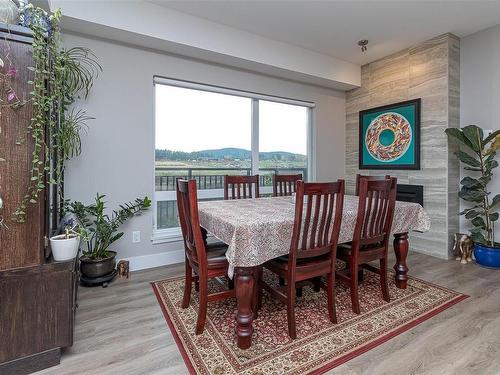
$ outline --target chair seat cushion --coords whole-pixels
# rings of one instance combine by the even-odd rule
[[[339,244],[337,247],[337,257],[341,257],[350,256],[351,254],[351,243],[349,242],[350,243]]]
[[[225,255],[227,249],[227,245],[226,247],[214,248],[216,247],[213,248],[209,251],[207,251],[207,260],[208,268],[216,268],[227,267],[228,265],[227,259]]]
[[[343,253],[347,251],[350,253],[352,246],[352,242],[348,242],[340,244],[337,247],[337,252],[343,252]],[[382,247],[382,243],[373,243],[373,244],[361,246],[359,251],[367,251],[369,250],[378,249]]]
[[[300,270],[300,267],[316,265],[320,265],[329,264],[330,260],[329,254],[313,258],[305,258],[297,259],[296,267]],[[288,270],[288,254],[271,260],[264,264],[265,268],[267,266],[270,268],[278,268],[284,270]]]
[[[374,256],[373,260],[381,258],[377,255],[385,248],[379,243],[363,246],[362,246],[359,251],[360,256],[364,258]],[[352,249],[352,245],[350,242],[348,243],[339,244],[337,248],[337,258],[343,260],[347,260],[351,255]]]
[[[227,250],[228,246],[228,245],[220,241],[216,242],[207,244],[206,247],[207,252],[214,251],[220,251],[222,248],[225,252]]]
[[[228,264],[227,259],[225,255],[227,250],[227,246],[223,243],[220,242],[212,244],[206,246],[207,266],[210,269],[215,269],[226,268],[227,270]],[[197,265],[198,263],[197,258],[189,250],[187,253],[189,259]]]

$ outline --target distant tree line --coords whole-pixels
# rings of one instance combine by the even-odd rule
[[[217,159],[215,160],[224,159],[251,159],[251,151],[239,148],[221,148],[223,149],[210,150],[206,150],[191,152],[176,151],[165,149],[155,149],[155,160],[175,160],[182,161],[204,159]],[[304,155],[281,151],[274,151],[272,152],[263,152],[259,153],[259,159],[262,160],[298,161],[306,161],[306,156]]]
[[[192,153],[185,152],[179,151],[175,151],[164,149],[156,149],[155,152],[155,159],[158,160],[189,160],[193,158]]]

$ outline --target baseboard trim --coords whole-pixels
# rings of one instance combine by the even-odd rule
[[[411,242],[410,244],[410,253],[413,252],[414,252],[430,256],[440,259],[445,260],[450,260],[455,258],[450,255],[451,254],[445,254],[433,252],[423,248],[422,249],[418,248],[417,249],[413,248],[412,247]]]
[[[24,357],[0,364],[0,374],[5,375],[25,375],[40,371],[44,369],[58,365],[60,362],[61,352],[61,348],[55,348],[50,350]]]
[[[141,256],[137,256],[126,258],[121,258],[129,261],[129,267],[130,271],[137,271],[168,265],[176,264],[184,262],[184,249],[180,249],[176,250],[173,250],[160,253],[150,254]],[[413,252],[416,252],[442,259],[448,260],[452,258],[447,258],[439,254],[433,253],[420,249],[409,249]]]
[[[130,271],[137,271],[152,268],[168,265],[182,263],[184,260],[184,249],[178,249],[180,250],[167,251],[167,252],[144,255],[140,256],[136,256],[128,258],[122,258],[129,261],[129,267]]]

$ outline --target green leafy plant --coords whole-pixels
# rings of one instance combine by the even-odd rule
[[[473,205],[460,212],[460,215],[465,215],[465,218],[471,220],[473,227],[471,230],[471,236],[474,242],[480,243],[489,246],[495,246],[495,238],[494,227],[495,223],[499,218],[499,212],[495,210],[500,201],[500,193],[491,198],[491,193],[488,189],[488,185],[491,181],[493,176],[493,170],[498,166],[498,162],[495,160],[496,152],[500,147],[500,129],[485,137],[481,128],[474,125],[470,125],[460,129],[456,128],[449,128],[445,131],[449,138],[455,139],[460,144],[460,150],[454,153],[465,166],[464,169],[471,172],[474,177],[468,176],[464,177],[460,182],[462,186],[458,195],[461,199]]]
[[[48,184],[60,184],[64,173],[65,161],[81,153],[81,134],[86,128],[86,122],[92,118],[82,110],[76,110],[72,107],[78,98],[87,98],[94,81],[102,69],[92,51],[84,47],[62,48],[59,25],[61,14],[60,9],[49,16],[45,10],[29,4],[23,11],[30,21],[29,26],[33,33],[33,66],[28,68],[33,72],[33,79],[28,82],[33,88],[30,93],[33,109],[33,113],[28,129],[33,139],[34,146],[31,158],[30,182],[26,193],[14,212],[13,219],[19,222],[25,221],[28,204],[37,202],[41,193]]]
[[[149,209],[151,205],[151,200],[147,197],[120,205],[118,210],[113,210],[110,216],[105,213],[106,209],[104,200],[105,196],[98,193],[93,204],[87,206],[80,202],[65,202],[65,211],[75,215],[78,222],[79,233],[82,239],[86,244],[86,248],[83,252],[84,258],[95,260],[104,259],[110,256],[108,252],[110,245],[123,236],[123,232],[119,232],[118,228],[129,219],[145,210]]]

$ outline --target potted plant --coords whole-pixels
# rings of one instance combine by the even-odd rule
[[[464,169],[470,172],[473,176],[466,176],[460,182],[462,186],[458,196],[471,205],[459,214],[470,220],[473,227],[471,231],[471,237],[474,242],[474,255],[478,264],[488,267],[500,268],[500,244],[495,241],[495,223],[499,218],[498,208],[500,201],[500,193],[492,197],[488,187],[493,177],[493,170],[499,165],[495,158],[496,152],[500,147],[500,129],[485,137],[481,128],[472,124],[461,129],[455,128],[446,129],[446,134],[458,141],[461,149],[455,153],[461,162],[465,165]]]
[[[123,232],[119,232],[118,228],[129,219],[147,209],[151,206],[151,200],[147,197],[120,205],[118,210],[113,210],[110,216],[104,212],[106,209],[104,200],[105,196],[98,193],[93,204],[86,206],[80,202],[66,202],[66,210],[74,214],[79,222],[81,236],[86,245],[80,258],[80,270],[82,274],[88,278],[96,278],[107,275],[113,271],[115,264],[116,251],[112,251],[110,247],[113,243],[123,236]]]
[[[64,261],[72,259],[76,257],[79,249],[80,239],[80,234],[76,231],[78,230],[78,226],[72,218],[64,222],[64,229],[62,234],[57,235],[50,238],[50,244],[52,253],[54,260],[59,261]]]

